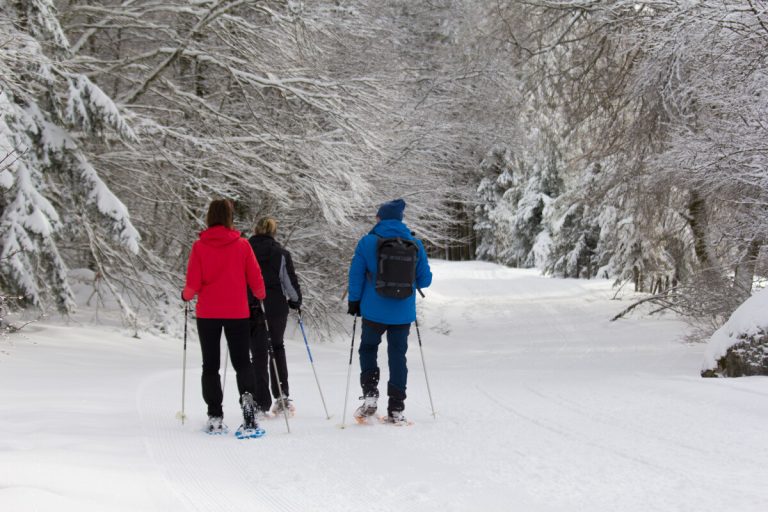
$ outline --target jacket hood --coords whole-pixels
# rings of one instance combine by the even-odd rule
[[[268,235],[261,234],[259,235],[254,235],[249,238],[249,241],[254,251],[270,251],[274,248],[279,248],[280,250],[281,246],[272,236]]]
[[[273,236],[265,234],[259,234],[257,235],[252,235],[249,239],[250,242],[257,243],[275,243],[276,241]]]
[[[413,239],[413,237],[410,230],[406,224],[399,220],[394,219],[380,220],[369,233],[377,235],[385,238],[394,237],[398,237],[406,239]]]
[[[239,239],[241,235],[239,231],[222,226],[214,226],[201,232],[199,236],[201,242],[209,246],[216,247],[222,247],[233,243]]]

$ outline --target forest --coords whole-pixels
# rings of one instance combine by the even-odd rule
[[[357,239],[372,226],[377,205],[398,196],[407,200],[406,221],[435,258],[484,260],[570,278],[606,278],[648,294],[657,311],[671,311],[691,320],[693,338],[705,338],[721,325],[767,273],[765,254],[768,189],[768,1],[666,0],[653,1],[549,0],[0,0],[0,309],[73,312],[72,271],[90,268],[96,289],[117,297],[125,324],[163,331],[181,306],[179,295],[190,246],[203,226],[205,206],[214,198],[225,197],[235,201],[238,229],[249,234],[257,218],[268,213],[278,219],[280,240],[293,254],[311,317],[320,324],[343,307],[347,268]]]

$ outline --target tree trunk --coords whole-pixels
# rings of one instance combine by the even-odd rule
[[[689,207],[690,216],[689,217],[689,222],[694,238],[694,250],[701,265],[707,271],[714,270],[713,262],[708,250],[706,239],[707,228],[706,207],[704,199],[700,197],[697,192],[692,192]]]
[[[760,241],[753,239],[747,247],[744,255],[736,267],[734,281],[734,286],[738,292],[746,298],[750,296],[752,288],[756,264],[761,245]]]

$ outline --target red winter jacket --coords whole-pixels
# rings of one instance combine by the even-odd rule
[[[185,300],[191,300],[197,293],[198,297],[196,312],[198,318],[241,319],[250,317],[246,286],[246,282],[256,298],[263,300],[266,295],[265,287],[260,268],[250,245],[246,239],[240,237],[240,232],[221,226],[214,226],[200,233],[200,238],[193,244],[188,263],[186,281],[182,295]]]

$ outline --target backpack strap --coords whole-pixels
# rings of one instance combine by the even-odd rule
[[[372,273],[366,268],[366,278],[370,283],[375,285],[375,280]],[[379,241],[383,239],[385,237],[383,237],[377,233],[372,229],[372,230],[368,232],[368,235],[372,235],[376,236],[379,240]],[[377,265],[378,263],[378,241],[377,244],[376,255]]]

